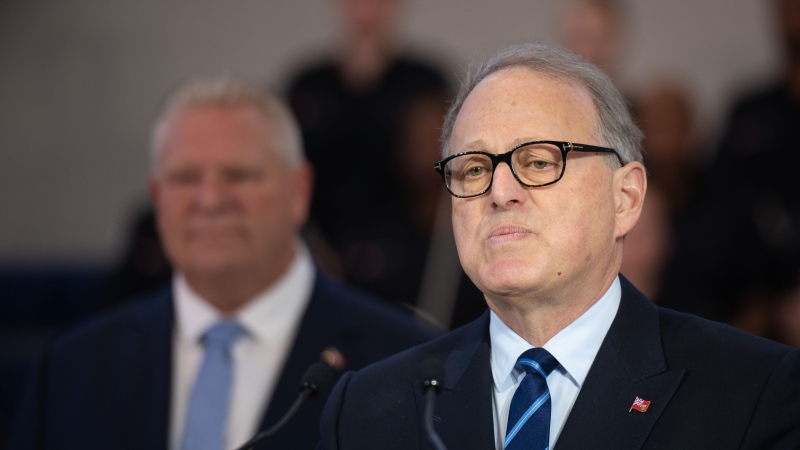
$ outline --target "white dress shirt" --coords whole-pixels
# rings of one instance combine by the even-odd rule
[[[551,415],[549,448],[553,448],[584,382],[590,368],[618,310],[621,297],[621,288],[618,276],[605,294],[583,314],[543,345],[561,364],[547,377],[547,383],[551,396]],[[491,368],[494,381],[493,401],[496,448],[502,450],[505,436],[511,401],[515,391],[526,373],[515,369],[517,359],[523,352],[534,347],[508,327],[495,313],[490,312]]]
[[[298,243],[296,257],[285,274],[273,284],[254,298],[232,316],[244,327],[246,335],[235,343],[232,350],[234,364],[230,406],[225,449],[234,449],[250,439],[258,430],[259,423],[271,398],[294,340],[299,323],[309,301],[314,282],[315,270],[308,251],[304,244]],[[173,371],[169,439],[169,449],[180,450],[191,391],[205,354],[201,339],[206,330],[224,316],[194,291],[179,273],[173,280],[173,293],[176,318],[173,336]]]

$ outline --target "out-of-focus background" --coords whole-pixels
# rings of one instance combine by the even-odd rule
[[[95,266],[113,263],[122,250],[131,213],[145,198],[149,131],[161,97],[178,82],[193,75],[229,73],[282,86],[296,66],[331,48],[339,32],[331,0],[271,1],[180,1],[6,0],[0,3],[0,262],[6,266],[39,265]],[[769,0],[729,1],[653,0],[627,2],[627,28],[618,70],[622,86],[632,91],[641,88],[655,76],[676,76],[686,83],[707,133],[715,133],[731,96],[752,82],[774,75],[780,64]],[[452,0],[409,1],[400,24],[404,41],[455,79],[465,66],[506,44],[527,40],[559,43],[563,1],[547,0],[456,1]]]
[[[340,10],[343,4],[369,0],[224,1],[6,0],[0,3],[0,374],[0,447],[7,432],[24,374],[43,343],[58,331],[104,308],[106,298],[147,290],[169,279],[147,209],[148,137],[162,97],[179,82],[199,75],[229,75],[264,82],[287,94],[299,71],[340,50],[347,34]],[[392,45],[443,74],[448,94],[453,92],[465,68],[507,44],[530,40],[567,45],[592,57],[609,72],[628,98],[644,132],[652,189],[641,224],[628,238],[624,273],[657,302],[731,324],[798,346],[800,338],[786,331],[800,329],[800,295],[795,290],[799,225],[795,162],[783,158],[799,148],[791,132],[799,126],[796,89],[766,89],[781,84],[792,61],[800,59],[800,40],[789,32],[800,29],[794,0],[665,0],[580,2],[548,0],[409,0],[400,4]],[[424,232],[418,252],[429,263],[424,274],[412,274],[416,299],[398,299],[417,307],[441,294],[440,278],[458,282],[453,270],[437,271],[436,265],[451,264],[449,238],[437,239],[434,224],[443,205],[434,201],[428,214],[413,218]],[[428,198],[438,199],[443,190],[429,162],[437,160],[435,145],[418,144],[440,126],[441,105],[421,102],[401,126],[413,137],[402,138],[397,151],[426,149],[406,179],[433,180],[432,190],[419,193],[409,215]],[[381,284],[379,277],[359,283],[359,273],[348,272],[347,256],[326,245],[325,231],[313,230],[307,234],[323,267],[366,289]],[[395,259],[378,247],[357,243],[372,269],[376,258]],[[441,321],[446,329],[467,319]],[[341,160],[348,161],[348,148],[338,148]],[[761,149],[769,142],[784,153]],[[420,129],[429,116],[434,125]]]

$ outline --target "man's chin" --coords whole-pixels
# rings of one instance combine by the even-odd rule
[[[544,281],[540,271],[530,265],[530,262],[516,261],[509,261],[502,264],[497,264],[484,270],[481,277],[481,285],[487,290],[483,291],[492,295],[507,297],[516,297],[536,290]]]
[[[210,277],[216,277],[225,276],[242,270],[247,264],[239,258],[222,258],[221,255],[204,255],[207,257],[201,258],[195,258],[187,264],[187,269],[198,275]]]

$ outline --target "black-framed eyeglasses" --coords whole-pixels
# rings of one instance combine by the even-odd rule
[[[433,168],[440,173],[447,189],[453,197],[466,198],[479,196],[489,191],[492,185],[494,172],[501,161],[506,163],[519,183],[527,187],[540,187],[554,184],[562,178],[565,171],[567,156],[570,151],[583,152],[614,153],[622,166],[624,164],[619,154],[612,148],[558,141],[543,140],[523,143],[502,154],[495,154],[479,151],[471,151],[454,154],[436,163]]]

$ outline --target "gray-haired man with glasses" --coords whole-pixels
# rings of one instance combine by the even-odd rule
[[[640,149],[641,133],[633,123],[625,101],[606,75],[586,61],[564,49],[529,43],[503,49],[469,77],[447,115],[442,137],[444,159],[435,165],[453,199],[452,216],[461,266],[484,295],[490,310],[478,320],[433,341],[343,377],[329,399],[321,426],[321,449],[397,449],[430,448],[471,449],[781,449],[800,449],[800,352],[722,325],[657,307],[620,274],[624,237],[638,221],[648,185]],[[426,412],[426,393],[418,369],[432,357],[442,361],[445,375],[437,377],[441,388],[431,414]]]

